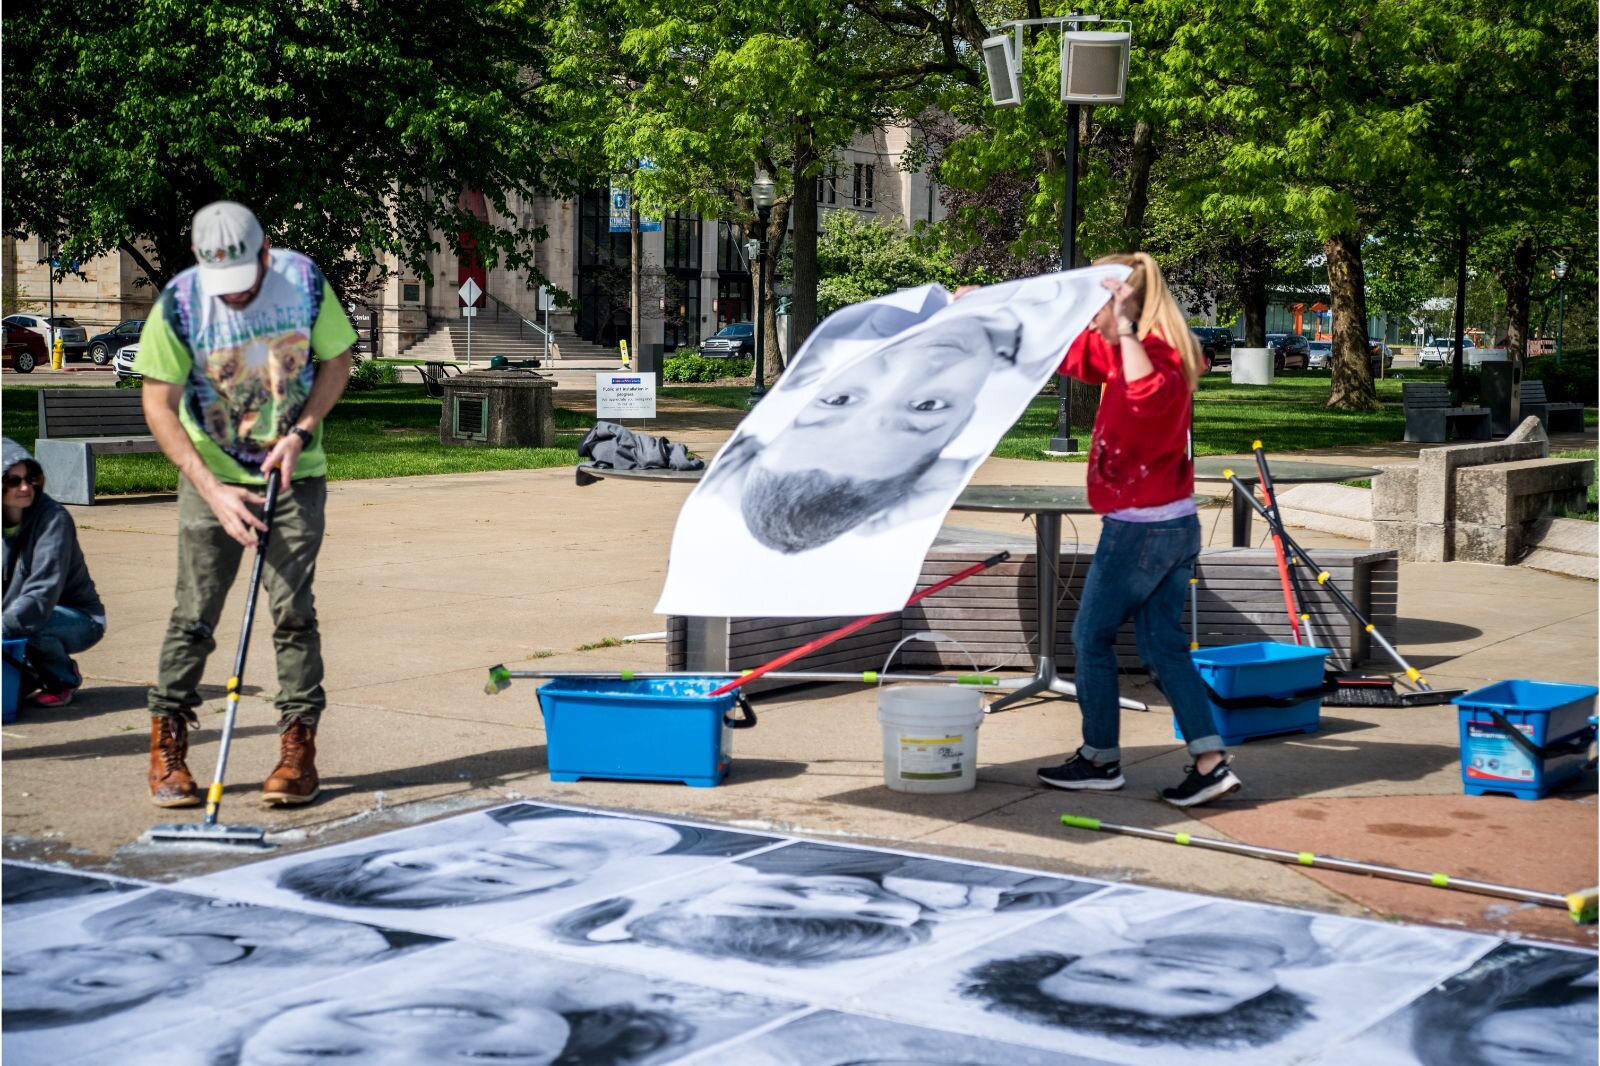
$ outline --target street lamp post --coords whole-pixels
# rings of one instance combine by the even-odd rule
[[[1558,283],[1558,323],[1555,352],[1556,365],[1560,366],[1563,344],[1564,306],[1564,278],[1567,271],[1567,265],[1564,259],[1557,262],[1554,272]]]
[[[1124,100],[1131,39],[1131,30],[1106,31],[1100,16],[1073,11],[1069,16],[1008,21],[1005,25],[1014,33],[987,38],[982,45],[993,106],[1012,107],[1021,105],[1022,81],[1023,27],[1049,25],[1061,29],[1060,68],[1060,99],[1066,103],[1067,136],[1064,163],[1064,196],[1061,226],[1061,270],[1071,270],[1075,264],[1077,158],[1079,146],[1079,105],[1118,104]],[[1071,437],[1071,410],[1070,377],[1058,375],[1058,420],[1048,450],[1052,452],[1078,451],[1076,438]],[[1080,24],[1093,24],[1094,32],[1079,32]]]
[[[754,383],[750,395],[751,404],[757,403],[766,393],[764,378],[765,348],[764,324],[767,233],[771,212],[776,199],[776,186],[770,175],[764,169],[758,169],[751,190],[752,201],[758,217],[757,238],[755,314],[754,333]]]

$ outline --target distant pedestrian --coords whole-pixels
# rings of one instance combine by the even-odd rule
[[[49,708],[66,707],[83,681],[72,655],[96,645],[105,633],[106,615],[78,542],[74,521],[63,505],[46,495],[44,471],[24,447],[4,437],[0,465],[4,472],[3,509],[4,639],[27,641],[22,688],[32,703]]]
[[[162,807],[196,806],[202,797],[186,762],[189,728],[198,724],[199,685],[225,600],[246,550],[265,527],[259,513],[266,476],[278,476],[281,491],[267,548],[264,581],[274,624],[281,740],[281,758],[262,788],[266,803],[307,804],[319,794],[314,738],[326,700],[312,584],[324,530],[326,460],[320,427],[348,384],[356,332],[329,283],[309,257],[297,252],[270,248],[255,214],[241,204],[222,200],[202,208],[193,219],[192,245],[198,264],[173,277],[149,314],[134,369],[144,377],[143,408],[152,433],[180,473],[176,603],[161,650],[158,678],[148,697],[152,721],[149,782],[153,802]]]

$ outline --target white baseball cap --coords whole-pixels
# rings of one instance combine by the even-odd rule
[[[248,207],[234,201],[218,201],[202,207],[193,218],[191,245],[199,266],[198,278],[201,291],[210,296],[234,294],[251,289],[256,282],[259,254],[263,244],[263,231],[256,217]]]

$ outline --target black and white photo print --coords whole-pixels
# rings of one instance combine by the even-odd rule
[[[708,1066],[713,1062],[737,1063],[741,1066],[1104,1066],[1097,1060],[858,1015],[825,1010],[816,1012],[693,1061]]]
[[[641,884],[686,873],[777,843],[778,838],[679,824],[525,804],[462,815],[304,854],[291,855],[214,874],[186,884],[199,890],[454,937],[537,916]]]
[[[331,978],[442,942],[436,938],[297,912],[164,890],[148,890],[65,912],[56,919],[7,927],[3,945],[3,988],[0,999],[6,1061],[52,1063],[80,1055],[101,1055],[121,1042],[188,1022],[199,1012],[252,1001],[279,991]]]
[[[1364,1029],[1400,1004],[1470,964],[1494,945],[1493,938],[1427,928],[1406,927],[1146,889],[1114,889],[968,952],[885,983],[864,994],[875,1010],[915,1022],[933,1022],[999,1040],[1049,1047],[1122,1063],[1290,1062]]]
[[[50,914],[91,901],[103,896],[140,890],[149,886],[138,882],[52,867],[6,860],[0,868],[0,912],[7,924],[44,914]]]
[[[943,951],[953,951],[1104,888],[1095,883],[986,866],[801,842],[746,857],[712,870],[601,900],[536,923],[502,928],[485,934],[512,944],[694,980],[714,981],[752,989],[823,997],[820,1002],[835,1003],[885,968],[913,966]]]
[[[913,590],[921,563],[955,497],[1060,363],[1068,347],[1108,297],[1101,280],[1126,275],[1127,267],[1105,265],[988,286],[957,300],[936,284],[895,293],[841,310],[820,324],[776,385],[742,422],[681,510],[672,543],[668,575],[656,613],[721,616],[857,616],[899,609]]]
[[[511,949],[459,943],[442,947],[362,972],[358,980],[334,979],[239,1004],[225,1015],[136,1044],[117,1058],[118,1066],[196,1066],[221,1063],[238,1066],[443,1066],[472,1063],[497,1066],[640,1066],[669,1062],[718,1045],[805,1008],[799,1003],[701,987],[599,967],[576,970],[569,963]],[[175,1060],[174,1046],[195,1057]]]
[[[1597,1038],[1597,959],[1593,953],[1508,942],[1357,1037],[1334,1048],[1315,1061],[1320,1066],[1360,1063],[1364,1066],[1593,1066],[1600,1054]]]

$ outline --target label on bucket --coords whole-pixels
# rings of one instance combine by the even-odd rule
[[[932,780],[955,779],[961,776],[965,757],[962,734],[952,736],[926,737],[899,736],[899,778],[906,780]]]
[[[1467,726],[1467,750],[1462,753],[1465,775],[1470,779],[1532,783],[1537,773],[1533,760],[1496,726],[1488,723],[1481,724],[1469,722]],[[1532,727],[1528,725],[1517,725],[1520,731],[1531,737]]]

